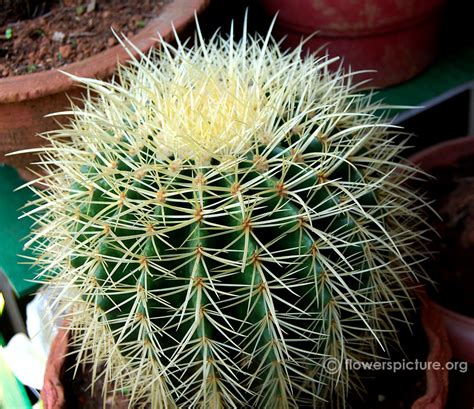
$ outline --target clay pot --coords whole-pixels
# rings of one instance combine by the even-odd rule
[[[458,313],[452,310],[443,307],[437,304],[434,304],[442,316],[449,338],[449,340],[454,357],[462,361],[466,361],[474,364],[474,318],[469,317]]]
[[[453,352],[453,356],[461,360],[474,363],[474,318],[463,315],[439,305],[433,301],[433,304],[442,316],[448,335],[450,344]],[[408,159],[412,162],[417,164],[420,168],[428,173],[432,170],[439,167],[445,167],[453,164],[465,156],[474,156],[474,137],[470,136],[452,140],[435,145],[416,154]]]
[[[302,38],[318,33],[305,42],[305,50],[327,53],[331,56],[339,56],[343,58],[343,66],[356,70],[374,70],[378,71],[357,76],[359,80],[372,79],[370,86],[381,87],[395,84],[407,80],[423,70],[434,60],[437,47],[437,37],[443,0],[266,0],[259,0],[268,14],[273,15],[278,12],[277,25],[275,29],[276,34],[282,37],[287,36],[283,45],[291,47],[298,45]]]
[[[425,371],[426,379],[426,390],[425,394],[416,400],[410,409],[444,409],[446,404],[448,392],[448,370],[446,366],[451,359],[452,355],[447,336],[446,330],[443,324],[443,319],[438,309],[434,305],[433,301],[429,299],[424,288],[420,288],[416,293],[421,302],[421,321],[427,337],[429,354],[426,359],[427,362],[435,363],[439,363],[439,369],[429,365]]]
[[[77,87],[69,77],[56,70],[52,70],[36,73],[10,77],[0,79],[0,163],[4,163],[20,168],[20,173],[24,172],[24,167],[29,165],[35,157],[31,155],[24,155],[5,156],[5,154],[19,150],[40,147],[45,142],[36,134],[57,128],[56,120],[67,121],[67,118],[44,118],[48,113],[63,111],[71,106],[68,98],[81,96],[81,89]],[[174,0],[165,5],[158,16],[150,21],[139,33],[129,39],[139,50],[145,52],[157,44],[158,32],[165,39],[169,40],[173,38],[172,24],[179,33],[190,23],[194,20],[194,13],[200,13],[208,4],[210,0]],[[105,79],[111,76],[117,66],[117,62],[123,63],[130,58],[122,46],[116,45],[84,60],[61,67],[62,70],[79,76]]]
[[[64,408],[66,403],[63,385],[61,380],[64,368],[64,365],[68,348],[69,337],[67,329],[61,328],[54,339],[50,349],[44,378],[43,387],[41,391],[41,397],[44,409],[57,409]]]
[[[442,317],[438,309],[433,306],[433,302],[428,298],[424,289],[420,288],[415,292],[421,303],[421,321],[427,337],[429,354],[426,362],[438,362],[441,369],[436,369],[431,365],[427,365],[426,374],[426,393],[412,404],[412,409],[441,409],[445,407],[448,390],[448,372],[445,367],[451,356],[451,351],[448,344],[446,331],[444,327]],[[61,380],[64,369],[65,358],[68,350],[68,334],[66,329],[61,329],[53,342],[48,359],[43,388],[41,392],[41,397],[43,401],[44,409],[62,409],[66,407],[63,385]]]

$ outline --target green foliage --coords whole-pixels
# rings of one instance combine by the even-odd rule
[[[76,7],[76,13],[79,17],[80,16],[85,13],[87,8],[86,9],[86,5],[83,4]]]
[[[216,37],[208,45],[201,40],[193,49],[164,45],[162,50],[121,69],[116,83],[76,78],[91,90],[83,108],[75,107],[72,125],[47,136],[53,147],[43,150],[42,162],[49,175],[38,181],[46,186],[30,213],[38,226],[30,241],[37,251],[42,279],[59,288],[60,301],[69,315],[78,363],[92,362],[96,368],[105,362],[104,378],[118,389],[127,391],[132,404],[160,407],[242,407],[281,408],[343,403],[350,388],[357,388],[357,378],[343,366],[344,359],[373,359],[396,338],[395,323],[405,316],[415,267],[422,258],[420,209],[424,203],[404,185],[414,171],[396,161],[403,147],[396,141],[397,133],[376,116],[370,97],[356,93],[352,75],[328,71],[329,60],[313,57],[301,58],[301,49],[282,54],[271,39],[245,39],[237,43]],[[324,366],[329,358],[340,364],[336,371]]]
[[[37,70],[38,66],[37,65],[32,63],[27,66],[27,72],[29,73],[33,73]]]

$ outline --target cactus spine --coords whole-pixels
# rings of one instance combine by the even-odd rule
[[[254,39],[246,36],[238,42],[216,36],[207,43],[198,35],[197,46],[164,44],[161,50],[119,69],[118,80],[110,83],[77,77],[91,92],[83,108],[73,107],[73,123],[47,136],[51,146],[42,150],[42,162],[49,175],[38,181],[46,186],[29,214],[37,220],[29,245],[35,247],[43,281],[61,290],[57,302],[67,311],[79,364],[87,361],[118,391],[126,392],[132,405],[160,408],[187,407],[217,408],[234,407],[286,408],[323,406],[325,401],[343,402],[350,388],[357,387],[357,378],[342,365],[345,359],[371,359],[396,338],[395,322],[404,315],[410,295],[408,283],[422,254],[419,210],[424,204],[403,185],[414,170],[396,163],[402,148],[395,140],[397,132],[375,115],[377,107],[367,95],[356,93],[352,74],[328,71],[329,59],[311,56],[301,59],[301,49],[281,54],[271,37]],[[330,357],[337,364],[335,370],[325,365]],[[97,370],[105,362],[104,372]]]

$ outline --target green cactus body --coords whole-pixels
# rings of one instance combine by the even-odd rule
[[[208,45],[203,42],[191,49],[164,45],[163,50],[120,69],[120,83],[107,84],[96,80],[78,79],[96,94],[87,98],[84,108],[75,107],[72,125],[47,136],[53,147],[44,150],[41,161],[51,174],[44,179],[47,184],[31,213],[38,223],[31,242],[36,247],[43,278],[61,290],[57,301],[67,312],[79,363],[105,364],[105,383],[128,395],[131,405],[160,407],[258,407],[262,408],[313,407],[341,403],[357,380],[344,366],[345,359],[369,359],[396,338],[394,323],[409,297],[407,283],[420,257],[419,209],[423,205],[403,184],[414,171],[395,162],[402,147],[394,142],[395,133],[377,117],[370,97],[355,93],[351,76],[327,71],[328,59],[300,58],[300,50],[282,55],[271,40],[244,39],[239,43],[215,37]],[[336,369],[327,367],[328,358],[337,363]]]

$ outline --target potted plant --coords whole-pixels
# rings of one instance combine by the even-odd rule
[[[411,157],[412,162],[418,164],[421,169],[434,175],[435,179],[429,183],[430,199],[435,200],[434,206],[443,218],[434,222],[439,238],[433,241],[434,258],[429,268],[434,280],[439,283],[439,291],[432,291],[431,295],[443,317],[449,337],[454,357],[474,364],[474,306],[472,296],[472,262],[474,243],[472,232],[474,217],[474,137],[464,137],[441,143],[424,150]]]
[[[262,7],[271,17],[278,13],[276,30],[280,36],[284,38],[284,45],[292,47],[297,46],[303,37],[308,37],[305,43],[305,49],[312,51],[343,57],[343,65],[354,70],[370,70],[365,75],[371,87],[387,86],[408,80],[423,70],[434,60],[437,48],[437,36],[439,29],[443,0],[354,0],[350,1],[340,0],[258,0]]]
[[[67,320],[68,343],[77,367],[92,367],[92,384],[113,394],[123,394],[130,407],[149,404],[153,407],[264,407],[319,406],[344,402],[356,378],[345,362],[373,360],[397,340],[397,322],[408,321],[416,288],[413,279],[424,279],[417,266],[424,257],[422,209],[427,207],[418,194],[405,186],[417,170],[396,161],[403,149],[390,126],[374,114],[378,107],[367,95],[356,93],[353,74],[328,71],[331,60],[309,56],[302,60],[300,49],[282,55],[272,37],[254,39],[246,35],[239,42],[216,35],[207,43],[198,32],[195,46],[162,44],[162,49],[120,68],[120,83],[73,77],[97,97],[84,100],[84,107],[73,107],[73,122],[47,137],[54,147],[41,153],[41,161],[48,175],[38,180],[46,189],[36,191],[39,197],[29,214],[37,223],[27,246],[34,248],[41,278],[56,296],[50,302]],[[434,400],[440,409],[447,391],[440,387]]]
[[[48,70],[4,77],[0,79],[0,162],[17,167],[24,176],[31,178],[31,174],[24,167],[32,162],[33,157],[28,155],[6,157],[5,155],[16,150],[39,147],[45,141],[37,134],[57,128],[57,119],[44,117],[48,114],[69,109],[70,99],[81,96],[81,90],[70,78],[56,69],[46,69]],[[209,0],[174,0],[169,2],[160,10],[160,14],[153,18],[130,39],[137,48],[126,51],[119,45],[113,45],[94,55],[61,67],[60,69],[72,74],[92,78],[106,79],[110,77],[117,66],[117,62],[123,63],[130,58],[129,52],[136,55],[137,51],[145,52],[157,44],[158,35],[169,40],[172,36],[173,27],[179,32],[194,19],[194,12],[200,12],[207,4]],[[8,25],[4,37],[12,37],[11,39],[3,38],[0,42],[14,41],[15,28],[8,32]],[[99,22],[103,16],[98,16]],[[14,4],[19,2],[9,2]]]
[[[421,314],[422,328],[426,335],[428,348],[428,353],[426,357],[426,368],[423,374],[419,371],[402,384],[410,385],[413,381],[420,383],[419,378],[423,379],[420,385],[415,385],[414,392],[400,389],[392,390],[397,387],[393,382],[385,389],[394,391],[392,398],[381,394],[380,385],[367,384],[367,396],[361,396],[362,402],[355,401],[353,407],[367,406],[366,400],[380,402],[380,396],[385,396],[381,407],[397,403],[401,406],[408,402],[411,409],[440,409],[444,408],[448,391],[448,372],[446,367],[451,358],[451,354],[441,314],[430,299],[426,297],[424,290],[418,290],[417,295],[421,301]],[[70,359],[69,336],[68,328],[64,327],[59,330],[52,344],[44,376],[44,382],[42,389],[43,407],[58,409],[71,406],[71,400],[76,400],[82,403],[87,402],[108,402],[112,408],[116,407],[127,408],[129,403],[123,395],[110,392],[105,396],[101,396],[101,391],[96,389],[91,393],[88,387],[91,376],[91,370],[90,366],[77,375],[77,380],[72,378],[74,359],[74,354]],[[375,373],[375,377],[380,378],[381,384],[407,375],[398,373],[391,378],[383,373]],[[367,373],[368,378],[365,382],[373,380],[373,376]],[[442,364],[441,368],[435,367]],[[414,396],[414,400],[409,400]]]
[[[472,390],[474,359],[474,312],[472,300],[472,259],[473,251],[472,228],[474,195],[473,190],[474,137],[464,137],[437,144],[414,155],[411,159],[425,171],[435,175],[424,188],[428,190],[430,199],[441,218],[432,218],[432,223],[438,235],[431,242],[430,249],[433,253],[433,259],[425,267],[437,284],[434,288],[430,288],[429,294],[434,307],[442,316],[448,335],[454,358],[468,367],[465,372],[453,372],[450,376],[450,397],[448,403],[449,407],[471,407],[474,403],[474,394]]]

